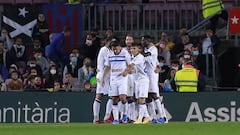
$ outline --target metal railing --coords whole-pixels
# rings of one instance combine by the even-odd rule
[[[111,26],[113,28],[114,32],[124,34],[129,33],[138,34],[136,35],[143,34],[149,34],[153,35],[163,31],[174,32],[178,29],[183,28],[190,28],[194,26],[204,18],[202,18],[201,5],[198,3],[187,3],[183,4],[177,3],[156,3],[152,4],[97,4],[91,7],[88,5],[84,5],[84,31],[90,31],[95,28],[98,28],[100,34],[105,31],[107,27]]]

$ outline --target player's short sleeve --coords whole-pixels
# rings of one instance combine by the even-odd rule
[[[110,55],[107,55],[105,58],[104,66],[110,66],[110,62],[109,59]]]
[[[125,56],[127,65],[128,63],[129,65],[131,61],[131,57],[130,54],[126,51],[125,52]]]
[[[139,54],[139,55],[135,57],[135,58],[131,60],[131,64],[132,62],[135,66],[136,65],[143,63],[145,60],[145,59],[142,55]]]

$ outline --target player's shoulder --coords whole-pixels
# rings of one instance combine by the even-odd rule
[[[149,50],[155,50],[153,51],[157,50],[157,47],[154,45],[150,47]]]
[[[99,52],[105,52],[109,50],[107,47],[103,46],[103,48],[102,46]]]

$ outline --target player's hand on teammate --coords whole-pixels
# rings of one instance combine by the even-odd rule
[[[127,76],[129,71],[127,70],[123,72],[122,75],[123,77]]]
[[[143,53],[143,55],[144,57],[151,56],[151,52],[145,52],[147,53]]]

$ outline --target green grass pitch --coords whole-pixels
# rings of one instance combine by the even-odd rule
[[[143,124],[145,125],[123,124],[116,125],[108,124],[102,124],[80,123],[54,124],[53,123],[43,124],[22,124],[24,123],[18,124],[0,124],[0,134],[3,135],[240,135],[240,122],[215,122],[211,123],[203,122],[191,122],[187,123],[181,122],[171,122],[167,124]]]

